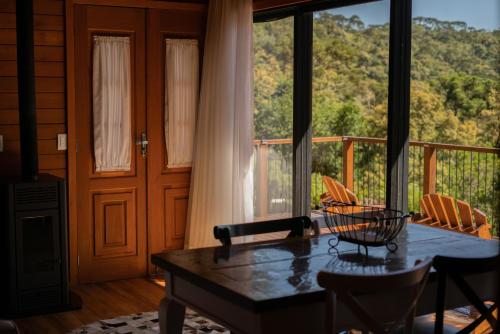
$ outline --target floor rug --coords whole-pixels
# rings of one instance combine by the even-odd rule
[[[72,331],[67,334],[159,334],[158,316],[157,312],[146,312],[144,313],[132,314],[111,319],[101,320],[81,327]],[[223,327],[197,314],[191,310],[187,310],[184,323],[183,334],[229,334],[230,332]],[[459,309],[445,312],[445,322],[449,324],[457,327],[457,331],[473,320],[477,315],[468,308],[461,308]],[[478,329],[473,334],[481,334],[492,333],[492,331],[487,325],[486,328]],[[351,331],[347,333],[358,334],[362,333],[357,331]]]
[[[155,334],[159,333],[158,315],[157,312],[146,312],[144,313],[132,314],[111,319],[101,320],[81,327],[70,332],[69,334]],[[229,334],[228,330],[205,318],[200,316],[191,310],[187,310],[184,323],[183,334]]]

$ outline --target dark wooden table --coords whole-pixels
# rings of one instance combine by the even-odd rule
[[[385,247],[369,247],[369,256],[358,253],[356,246],[342,241],[335,250],[327,244],[332,235],[325,234],[317,238],[275,240],[248,244],[234,245],[230,248],[216,247],[191,250],[184,250],[152,255],[152,262],[166,271],[166,298],[160,308],[160,318],[166,319],[167,328],[162,328],[162,333],[181,333],[185,306],[191,308],[236,333],[324,333],[324,291],[316,282],[317,273],[321,270],[340,271],[374,274],[391,272],[413,266],[416,260],[441,255],[464,257],[484,257],[498,254],[499,242],[492,240],[485,240],[459,233],[410,223],[398,238],[399,249],[394,253],[389,253]],[[495,287],[495,272],[471,276],[466,277],[484,299],[493,296]],[[428,314],[434,311],[436,288],[436,276],[432,273],[417,308],[417,314]],[[347,310],[339,305],[338,314],[339,328],[355,328],[357,321]],[[448,284],[447,308],[467,305],[465,299],[453,291],[454,285]],[[397,299],[391,303],[382,307],[385,314],[398,313]],[[384,296],[363,296],[365,302],[378,305]]]

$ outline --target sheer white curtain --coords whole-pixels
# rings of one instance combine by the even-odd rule
[[[130,37],[94,36],[93,45],[93,107],[94,153],[97,172],[114,171],[129,171],[131,162],[131,118],[130,47]]]
[[[253,73],[252,32],[252,0],[211,0],[209,5],[199,111],[192,172],[189,211],[185,245],[189,248],[203,247],[217,244],[213,237],[213,226],[220,224],[242,223],[253,219],[252,153],[253,149],[253,98],[252,77]]]
[[[199,87],[199,60],[198,41],[190,39],[166,39],[165,89],[165,137],[168,159],[167,166],[172,168],[177,167],[190,167],[192,161],[194,137],[196,118],[196,112],[198,107]]]

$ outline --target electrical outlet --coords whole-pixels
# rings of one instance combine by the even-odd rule
[[[58,134],[57,137],[57,148],[60,152],[61,151],[67,150],[67,134]]]
[[[3,145],[4,147],[3,142],[3,135],[0,135],[0,152],[3,152],[4,149]]]

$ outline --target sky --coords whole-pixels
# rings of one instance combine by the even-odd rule
[[[424,17],[432,17],[446,21],[464,21],[469,26],[479,29],[491,30],[500,29],[500,0],[413,0],[413,17],[423,16]],[[382,1],[340,8],[331,10],[334,13],[343,15],[349,17],[353,15],[358,15],[367,25],[374,24],[381,24],[389,21],[389,0]]]

